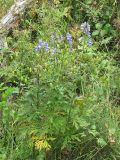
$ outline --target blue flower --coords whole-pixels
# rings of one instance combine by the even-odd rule
[[[70,33],[68,33],[67,32],[66,37],[68,41],[70,49],[69,47],[70,52],[72,52],[72,37]]]
[[[81,24],[81,28],[84,33],[87,34],[88,38],[88,47],[91,47],[92,43],[91,38],[90,27],[89,23],[85,22]]]
[[[43,45],[43,42],[41,40],[37,46],[36,46],[35,50],[38,51],[41,49],[42,49]]]
[[[37,46],[36,45],[35,51],[38,51],[44,48],[46,52],[49,50],[49,46],[47,42],[43,42],[42,39]]]
[[[49,49],[49,46],[47,42],[44,42],[44,46],[46,53]]]
[[[69,43],[72,43],[72,37],[69,32],[68,34],[67,32],[66,37]]]
[[[87,36],[88,34],[88,47],[91,47],[92,43],[91,39],[91,35],[89,31],[88,32]]]
[[[35,51],[38,52],[39,48],[37,47],[36,46]]]

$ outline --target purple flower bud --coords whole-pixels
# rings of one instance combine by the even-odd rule
[[[49,50],[49,46],[47,42],[44,43],[45,51],[47,52]]]
[[[88,39],[88,47],[91,47],[92,45],[92,43],[90,39]]]
[[[87,36],[88,34],[88,38],[91,38],[91,35],[89,31],[88,30]]]
[[[87,34],[88,38],[88,47],[91,47],[92,44],[91,39],[90,27],[89,23],[85,22],[81,24],[81,28],[84,33]]]
[[[69,45],[69,51],[72,52],[72,37],[69,32],[68,34],[67,32],[66,37],[67,38]]]
[[[67,32],[66,37],[69,43],[73,42],[72,41],[72,37],[69,32],[68,34]]]
[[[41,43],[39,44],[38,45],[38,49],[40,50],[43,46],[43,44]]]
[[[43,47],[47,53],[48,49],[49,51],[49,46],[47,42],[43,42],[42,39],[36,47],[35,50],[38,51],[42,49]]]
[[[91,47],[92,44],[91,39],[91,35],[89,31],[88,32],[88,47]]]
[[[39,49],[38,47],[38,45],[35,49],[35,50],[37,53]]]
[[[38,51],[41,49],[42,49],[43,45],[43,42],[41,40],[37,46],[36,46],[35,50]]]

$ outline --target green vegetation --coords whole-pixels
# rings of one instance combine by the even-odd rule
[[[0,62],[1,66],[0,71],[0,159],[3,160],[120,160],[120,96],[120,70],[119,66],[120,50],[119,32],[120,26],[120,5],[119,1],[107,0],[96,1],[90,0],[86,0],[82,2],[78,0],[73,0],[61,1],[57,0],[46,2],[38,1],[33,3],[32,9],[26,10],[24,14],[20,16],[19,24],[9,31],[7,38],[9,49],[1,49],[0,54]],[[91,29],[88,34],[84,33],[80,25],[85,22],[89,22]]]
[[[12,4],[13,4],[14,0],[0,0],[0,19],[4,14],[5,16],[5,14]]]

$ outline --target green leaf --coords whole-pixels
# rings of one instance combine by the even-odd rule
[[[99,30],[95,30],[92,34],[92,36],[95,36],[99,35]]]
[[[5,105],[6,107],[6,101],[2,101],[1,103],[0,101],[0,109],[4,107]]]
[[[98,138],[97,141],[98,144],[102,147],[106,146],[107,145],[106,141],[102,138]]]
[[[44,160],[45,158],[45,152],[43,151],[39,151],[39,154],[36,158],[36,160]]]
[[[89,130],[89,133],[93,135],[94,136],[100,135],[98,134],[100,133],[95,130]]]
[[[112,38],[113,37],[109,37],[104,39],[103,39],[101,43],[102,44],[108,44]]]
[[[112,28],[110,24],[107,24],[104,26],[104,30],[107,32],[109,32]]]
[[[100,33],[101,37],[104,37],[107,33],[107,31],[105,30],[101,30]]]
[[[9,87],[3,94],[2,96],[4,100],[6,98],[9,96],[14,93],[19,93],[19,89],[17,88],[15,88]]]
[[[90,5],[92,2],[92,0],[87,0],[86,3],[88,5]]]
[[[89,126],[91,124],[89,123],[84,119],[81,118],[79,122],[79,124],[81,127],[85,127],[85,128]]]
[[[101,29],[103,25],[101,23],[97,23],[95,26],[97,30],[100,30]]]
[[[115,134],[116,131],[115,128],[110,128],[109,131],[110,134]]]

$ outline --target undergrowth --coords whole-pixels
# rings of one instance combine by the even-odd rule
[[[7,12],[11,5],[13,4],[14,0],[0,0],[0,17],[1,19],[3,15],[4,16]]]

